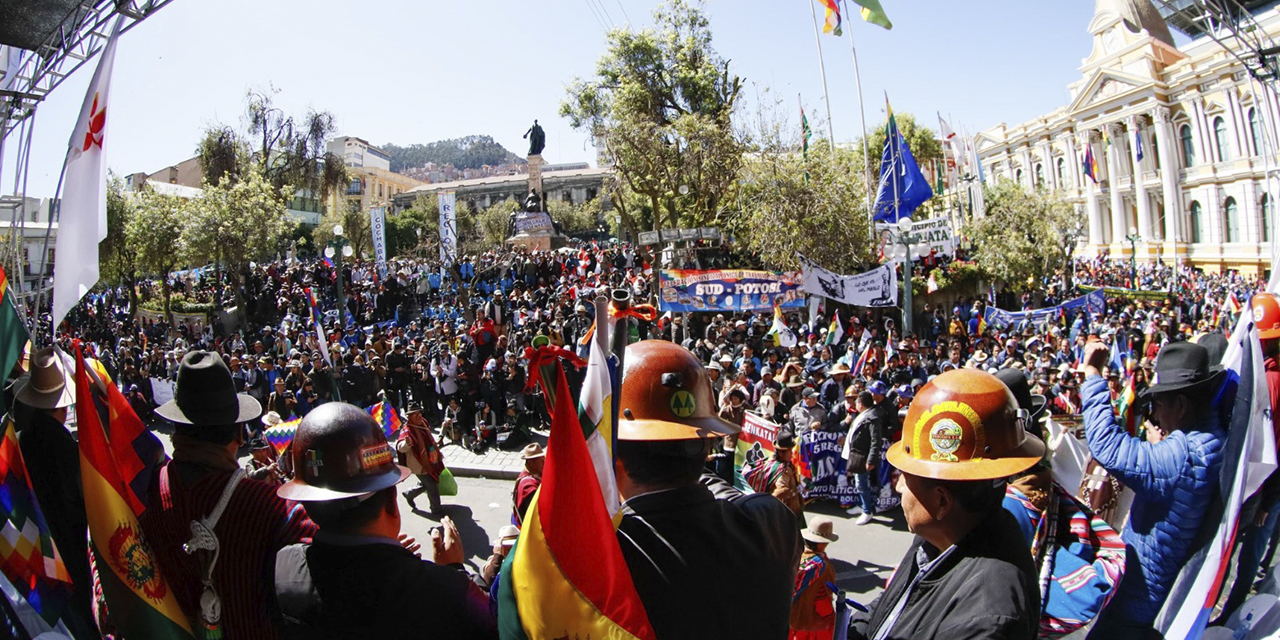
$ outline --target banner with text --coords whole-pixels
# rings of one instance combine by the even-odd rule
[[[937,256],[953,256],[955,251],[956,239],[949,218],[944,216],[914,222],[910,234],[911,246],[927,245]],[[890,247],[885,245],[892,242],[892,237],[897,231],[896,225],[889,225],[881,223],[876,225],[881,248],[888,256]]]
[[[1164,290],[1138,290],[1116,287],[1099,287],[1087,285],[1078,285],[1079,290],[1087,292],[1103,291],[1105,295],[1135,299],[1160,300],[1168,299],[1172,294]]]
[[[457,261],[456,203],[456,193],[451,191],[439,194],[438,199],[439,214],[438,219],[438,224],[440,239],[440,258],[443,263],[451,264]]]
[[[987,307],[985,313],[985,319],[988,325],[999,327],[1019,324],[1025,321],[1033,325],[1041,325],[1051,322],[1056,322],[1061,316],[1073,316],[1077,312],[1082,310],[1091,315],[1095,313],[1104,313],[1106,308],[1105,293],[1101,290],[1096,290],[1053,307],[1019,312],[1012,312],[992,307]]]
[[[774,445],[780,426],[752,413],[747,411],[742,429],[739,435],[735,451],[734,470],[734,485],[741,490],[752,491],[742,476],[743,469],[771,457],[774,452]]]
[[[534,232],[539,231],[553,231],[553,226],[552,221],[548,213],[542,212],[521,212],[516,214],[514,225],[517,234]]]
[[[841,275],[826,269],[802,255],[796,254],[802,265],[803,291],[812,295],[821,296],[850,305],[866,307],[895,307],[898,302],[898,286],[896,269],[891,263],[864,273],[850,276]]]
[[[380,278],[386,278],[387,261],[386,224],[384,207],[372,207],[370,211],[372,240],[374,248],[376,261]]]
[[[846,461],[842,455],[844,432],[809,431],[800,436],[798,466],[802,480],[801,487],[802,493],[806,499],[830,498],[848,502],[853,500],[853,486],[846,481]]]
[[[660,270],[660,310],[676,312],[727,312],[771,310],[776,303],[782,307],[803,307],[804,299],[797,273],[747,270]]]

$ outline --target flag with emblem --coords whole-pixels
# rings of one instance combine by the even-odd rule
[[[52,300],[52,326],[56,329],[66,315],[99,280],[99,244],[107,236],[106,197],[106,165],[104,153],[108,129],[108,112],[111,78],[117,42],[124,16],[119,16],[101,53],[99,63],[87,90],[77,123],[72,133],[65,165],[64,186],[59,207],[59,230],[56,241],[56,255],[65,257],[55,266]]]
[[[62,619],[69,613],[68,606],[72,596],[71,579],[51,536],[49,528],[30,483],[12,419],[6,416],[3,425],[3,435],[0,439],[0,571],[22,601],[10,595],[19,623],[32,638],[51,630],[70,635]]]
[[[582,404],[595,404],[576,415],[573,403],[562,400],[551,404],[552,422],[542,483],[527,513],[519,539],[499,574],[499,635],[505,640],[520,640],[544,638],[600,638],[652,640],[655,636],[616,538],[616,525],[606,505],[592,452],[583,433],[583,418],[609,420],[612,404],[608,395],[602,395],[613,384],[591,393],[589,385],[602,384],[609,371],[588,371],[588,387],[582,394]],[[557,363],[551,380],[540,378],[549,398],[572,399],[562,367]],[[602,358],[604,352],[593,346],[593,358]]]
[[[766,334],[764,338],[765,343],[775,347],[794,347],[797,343],[797,339],[794,333],[787,325],[784,320],[782,312],[777,300],[774,301],[774,315],[772,327]]]
[[[311,320],[316,333],[320,352],[326,364],[332,369],[333,365],[323,325],[323,318],[318,309],[315,298],[310,288],[305,289],[307,298]]]
[[[137,496],[121,470],[133,463],[118,456],[120,446],[110,440],[120,436],[116,433],[109,434],[95,406],[94,392],[85,361],[77,345],[75,381],[77,386],[75,408],[78,424],[81,479],[88,520],[92,554],[99,569],[102,590],[112,621],[123,638],[190,639],[192,634],[188,621],[157,564],[135,514]]]
[[[29,338],[29,333],[13,300],[13,295],[8,286],[7,273],[0,267],[0,375],[6,375],[13,370],[14,365],[20,360]]]
[[[578,408],[580,422],[607,512],[616,524],[621,507],[614,470],[613,452],[616,446],[615,413],[613,402],[615,371],[601,340],[591,340],[585,378]],[[610,320],[607,335],[612,335],[612,322]]]

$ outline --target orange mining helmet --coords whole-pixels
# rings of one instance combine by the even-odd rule
[[[921,388],[911,403],[904,423],[903,438],[888,449],[887,458],[895,467],[909,474],[940,480],[992,480],[1020,473],[1041,460],[1046,448],[1044,442],[1026,433],[1023,424],[1027,417],[1008,388],[994,375],[976,369],[955,369],[939,375]]]
[[[629,345],[626,352],[619,405],[620,413],[617,436],[619,440],[636,441],[662,441],[713,438],[737,434],[741,428],[718,417],[709,377],[705,368],[690,351],[674,343],[660,340],[646,340]]]
[[[1258,330],[1260,339],[1271,339],[1280,338],[1280,297],[1273,293],[1263,292],[1253,296],[1250,301],[1253,321]]]

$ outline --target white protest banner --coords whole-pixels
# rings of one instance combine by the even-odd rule
[[[439,214],[438,225],[440,237],[440,260],[446,264],[451,264],[457,260],[456,204],[456,192],[449,191],[438,195]]]
[[[370,211],[372,239],[375,253],[375,257],[380,277],[385,279],[387,256],[386,234],[385,207],[372,207]]]
[[[953,256],[955,251],[956,240],[949,218],[943,216],[914,222],[910,235],[913,251],[916,246],[926,245],[938,256]],[[887,225],[880,222],[876,227],[882,251],[889,255],[893,236],[897,231],[896,225]]]
[[[165,379],[152,377],[150,380],[152,391],[152,398],[156,405],[162,405],[168,402],[174,398],[174,391],[175,387],[173,382]]]
[[[803,290],[808,294],[821,296],[850,305],[866,307],[897,307],[898,293],[897,273],[893,265],[888,264],[864,273],[850,276],[840,275],[819,266],[802,255],[797,254],[802,264]]]

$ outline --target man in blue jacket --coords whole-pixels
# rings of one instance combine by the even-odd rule
[[[1150,402],[1149,420],[1168,435],[1155,444],[1126,433],[1112,411],[1107,383],[1099,373],[1110,359],[1108,346],[1096,340],[1086,346],[1084,360],[1086,379],[1082,386],[1086,434],[1091,454],[1105,469],[1136,494],[1122,538],[1126,545],[1126,571],[1117,593],[1099,617],[1090,638],[1128,638],[1160,637],[1151,628],[1182,566],[1194,550],[1195,539],[1216,491],[1226,437],[1212,402],[1225,377],[1222,367],[1211,367],[1209,352],[1200,345],[1184,342],[1167,344],[1157,355],[1154,380],[1141,399]]]

